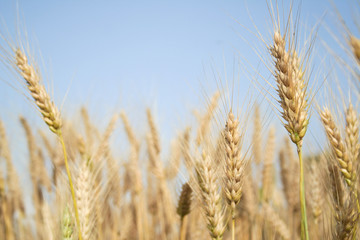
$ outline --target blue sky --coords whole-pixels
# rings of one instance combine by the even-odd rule
[[[163,138],[168,139],[176,133],[175,129],[182,129],[193,119],[191,111],[204,104],[206,98],[216,90],[218,79],[212,74],[217,71],[221,77],[231,79],[233,72],[233,64],[241,55],[240,74],[239,95],[246,95],[254,75],[252,68],[264,70],[263,64],[243,37],[257,49],[264,49],[263,43],[249,32],[255,30],[251,18],[266,40],[270,39],[272,30],[266,1],[75,1],[32,1],[18,0],[20,21],[17,20],[17,2],[0,0],[0,15],[12,35],[18,22],[24,25],[29,37],[31,48],[39,59],[46,81],[54,94],[55,101],[60,106],[65,98],[62,113],[72,119],[81,105],[88,106],[94,122],[98,124],[105,124],[112,113],[124,109],[141,132],[145,118],[144,108],[149,107],[155,110],[159,124],[163,126]],[[23,114],[39,127],[44,127],[35,110],[19,91],[15,91],[0,80],[1,115],[10,131],[23,133],[10,125],[18,119],[18,114]],[[323,18],[319,33],[319,42],[329,39],[327,25],[332,30],[336,29],[334,11],[329,1],[317,1],[303,0],[301,4],[301,28],[308,30]],[[338,1],[334,2],[349,25],[353,27],[351,1]],[[339,49],[335,41],[330,39],[328,44],[333,49]],[[250,88],[253,96],[259,95],[254,86]],[[264,71],[263,76],[270,77],[269,72]],[[273,119],[276,124],[280,123],[275,115]],[[322,54],[321,43],[318,51]],[[299,2],[295,1],[296,9]]]
[[[271,41],[272,27],[266,1],[219,1],[93,1],[89,0],[37,1],[20,0],[16,1],[0,0],[1,32],[7,27],[13,38],[17,24],[26,25],[20,28],[27,31],[31,48],[39,60],[44,78],[54,95],[55,102],[60,106],[65,98],[61,113],[67,118],[77,119],[80,106],[87,105],[94,124],[104,126],[115,111],[125,110],[139,134],[144,134],[146,129],[145,108],[150,107],[154,110],[158,124],[161,125],[161,136],[163,143],[168,144],[168,140],[176,135],[176,131],[195,121],[191,111],[204,105],[208,96],[215,92],[219,78],[231,80],[235,68],[240,82],[236,90],[240,96],[250,95],[263,99],[249,80],[255,76],[253,68],[267,78],[272,78],[252,48],[259,49],[264,56],[268,54],[262,42],[247,30],[255,31],[254,23],[267,41]],[[6,82],[13,82],[2,68],[0,70],[0,117],[5,123],[17,168],[20,173],[27,173],[27,151],[20,146],[27,146],[24,133],[18,122],[18,115],[25,115],[31,124],[39,128],[46,128],[35,108],[25,98],[22,89],[13,90]],[[322,42],[326,41],[330,49],[341,55],[339,44],[330,36],[329,31],[338,33],[338,20],[329,1],[302,0],[300,28],[307,31],[322,19],[315,49],[317,54],[313,61],[323,72],[314,75],[320,78],[330,72],[332,68],[325,56],[330,53],[324,49]],[[354,2],[337,0],[335,4],[349,26],[359,37],[359,31],[354,28],[353,17],[360,16],[352,9]],[[305,142],[307,146],[321,139],[322,130],[314,125],[310,130]],[[268,124],[278,125],[277,139],[286,134],[275,114],[270,114]],[[269,104],[265,101],[264,112],[269,109]],[[242,61],[240,65],[234,64],[239,57]],[[315,112],[311,118],[318,118]],[[25,182],[26,177],[22,176],[21,181]],[[20,21],[16,20],[19,11]]]

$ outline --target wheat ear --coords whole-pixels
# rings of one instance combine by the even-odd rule
[[[306,91],[307,85],[304,79],[304,74],[300,67],[300,60],[295,50],[291,52],[286,51],[285,46],[285,37],[281,36],[280,32],[275,32],[274,37],[274,45],[269,49],[274,58],[276,70],[274,74],[277,84],[277,91],[280,98],[279,102],[282,108],[282,116],[284,120],[284,125],[289,134],[291,139],[298,147],[302,147],[302,140],[305,135],[309,121],[308,112],[307,96]]]
[[[340,136],[340,132],[333,119],[330,111],[325,107],[320,114],[322,122],[324,127],[333,152],[334,152],[337,162],[339,163],[341,172],[347,184],[351,188],[355,187],[354,186],[356,175],[355,170],[353,167],[353,163],[349,160],[348,155],[346,151],[345,144]]]
[[[226,160],[225,169],[225,176],[226,174],[225,183],[225,187],[224,189],[227,202],[231,209],[233,219],[234,218],[235,210],[236,206],[240,200],[241,196],[243,179],[244,171],[244,163],[241,158],[240,151],[240,147],[241,141],[239,133],[239,123],[238,119],[235,119],[233,114],[230,110],[228,117],[224,133],[225,141],[225,151],[226,155],[225,162]]]
[[[346,147],[348,151],[350,160],[354,163],[352,164],[357,164],[358,162],[359,152],[360,148],[359,139],[359,123],[356,111],[354,109],[352,104],[350,103],[345,114],[346,122],[345,133],[346,133],[345,137],[345,141]]]
[[[225,230],[224,221],[224,213],[221,202],[221,197],[218,191],[219,187],[217,184],[217,177],[215,173],[216,171],[209,156],[204,151],[202,155],[202,159],[198,163],[198,183],[200,187],[201,191],[202,205],[205,215],[207,222],[207,227],[211,237],[215,240],[221,240],[223,236]]]
[[[44,121],[49,127],[52,132],[56,133],[60,130],[61,126],[61,122],[60,113],[53,102],[52,102],[50,97],[44,87],[40,82],[40,75],[36,71],[34,67],[28,63],[28,60],[25,54],[18,48],[16,51],[16,65],[18,68],[22,77],[23,77],[26,82],[29,91],[39,109],[39,110],[42,115]]]

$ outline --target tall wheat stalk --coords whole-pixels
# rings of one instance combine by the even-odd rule
[[[279,100],[282,110],[281,114],[284,121],[284,126],[288,132],[291,139],[297,147],[300,169],[300,192],[301,214],[301,239],[309,239],[307,222],[306,209],[303,162],[302,153],[302,145],[309,121],[308,110],[307,95],[306,91],[307,87],[307,83],[304,79],[304,73],[300,66],[300,60],[294,47],[290,46],[290,50],[286,50],[286,41],[285,36],[282,36],[280,32],[276,30],[273,40],[274,41],[273,45],[270,49],[271,55],[273,56],[276,69],[274,73],[277,85],[277,90],[280,100]]]

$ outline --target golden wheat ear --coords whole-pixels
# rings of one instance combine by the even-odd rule
[[[347,150],[348,148],[349,157],[353,163],[355,168],[357,167],[360,147],[359,138],[359,122],[358,115],[353,106],[351,102],[350,102],[345,114],[346,127],[345,128],[345,143]]]
[[[300,66],[300,60],[295,50],[286,50],[286,42],[285,37],[281,36],[280,32],[275,32],[274,37],[274,45],[269,49],[274,59],[276,71],[274,75],[277,83],[277,90],[280,100],[279,100],[282,110],[282,116],[285,122],[284,125],[290,136],[292,141],[298,146],[302,146],[302,140],[305,135],[309,121],[308,111],[307,94],[306,90],[307,86],[307,83],[304,78],[304,73]]]
[[[340,132],[333,119],[331,112],[325,107],[320,114],[322,123],[323,123],[330,146],[337,160],[341,170],[341,172],[348,186],[352,188],[354,187],[356,176],[355,169],[353,168],[353,164],[349,159],[346,149],[345,143],[341,137]]]
[[[239,121],[234,116],[230,110],[228,117],[224,133],[225,143],[225,152],[226,156],[225,161],[225,186],[224,190],[227,202],[231,210],[233,219],[235,216],[235,206],[239,203],[241,196],[242,192],[242,188],[244,173],[244,162],[241,157],[240,148],[241,141],[239,131]]]
[[[35,67],[28,62],[28,58],[22,50],[18,48],[15,53],[15,63],[17,67],[18,71],[24,79],[26,81],[27,87],[39,110],[42,115],[44,121],[49,127],[51,131],[57,134],[60,129],[62,124],[59,111],[55,105],[52,101],[48,93],[45,89],[44,85],[41,84],[41,78],[39,73],[35,69]]]
[[[207,155],[205,151],[203,151],[201,160],[198,161],[197,171],[198,175],[198,184],[200,188],[200,191],[203,211],[207,222],[207,226],[210,236],[214,239],[222,240],[225,229],[224,220],[224,209],[223,211],[221,196],[219,192],[219,186],[217,183],[216,169],[209,155]]]

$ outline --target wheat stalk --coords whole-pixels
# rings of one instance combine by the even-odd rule
[[[309,122],[307,96],[306,90],[307,88],[307,82],[304,78],[304,73],[300,66],[300,60],[295,49],[292,45],[288,52],[285,47],[286,42],[285,36],[281,36],[280,32],[276,31],[273,38],[274,42],[272,47],[270,47],[270,52],[274,59],[275,67],[276,69],[274,75],[277,83],[277,87],[276,89],[280,99],[279,102],[281,106],[282,110],[281,114],[284,121],[283,124],[286,129],[287,130],[292,141],[296,144],[297,148],[300,166],[300,191],[301,213],[301,235],[302,239],[309,239],[306,212],[305,187],[303,170],[302,147],[303,141]]]
[[[184,183],[182,187],[181,193],[179,198],[177,210],[177,213],[180,217],[181,222],[180,227],[180,240],[185,240],[186,234],[186,220],[187,216],[190,212],[191,208],[192,194],[192,189],[188,183]]]
[[[16,69],[24,79],[27,85],[28,89],[36,104],[41,114],[44,121],[48,126],[50,130],[56,134],[59,138],[60,143],[61,143],[64,155],[64,159],[73,201],[76,220],[79,232],[79,239],[82,240],[82,237],[80,228],[79,219],[75,194],[70,171],[68,164],[68,160],[67,153],[63,137],[61,130],[62,122],[60,117],[60,113],[55,105],[52,101],[44,86],[40,82],[40,76],[33,66],[28,63],[28,60],[24,52],[19,48],[15,50],[15,63]]]
[[[232,239],[236,238],[235,237],[235,210],[236,206],[239,202],[241,197],[244,174],[245,165],[240,153],[241,149],[241,137],[239,133],[239,121],[234,116],[230,109],[227,120],[226,125],[224,132],[225,144],[225,155],[226,153],[224,169],[225,171],[225,176],[224,183],[225,187],[223,188],[226,198],[227,203],[230,208],[232,220]]]

